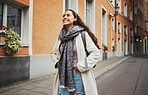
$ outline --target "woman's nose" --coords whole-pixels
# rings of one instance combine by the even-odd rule
[[[66,14],[63,18],[67,18]]]

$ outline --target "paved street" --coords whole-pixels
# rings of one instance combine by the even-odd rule
[[[148,55],[146,56],[137,56],[130,58],[123,62],[119,65],[113,69],[109,71],[101,76],[97,78],[97,80],[99,95],[148,95]]]
[[[51,75],[50,75],[37,78],[25,81],[11,85],[6,87],[0,88],[0,95],[52,95],[52,86],[55,74]],[[96,68],[94,68],[94,72],[96,79],[99,76],[103,75],[104,73],[118,65],[125,60],[131,57],[129,56],[125,56],[121,57],[116,57],[110,58],[107,60],[99,61],[97,64]]]

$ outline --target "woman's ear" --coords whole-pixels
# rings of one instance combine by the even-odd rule
[[[74,18],[74,21],[77,21],[77,18]]]

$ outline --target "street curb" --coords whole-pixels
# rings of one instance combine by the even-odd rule
[[[133,56],[128,56],[128,57],[121,59],[121,60],[111,64],[112,65],[109,65],[101,69],[94,72],[94,74],[95,78],[96,78],[102,75],[108,71],[112,69],[118,65],[120,64],[127,59],[132,57]]]

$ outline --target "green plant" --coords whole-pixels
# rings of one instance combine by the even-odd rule
[[[104,46],[104,50],[107,51],[108,49],[108,48],[105,44]]]
[[[104,50],[104,52],[109,50],[108,49],[108,48],[105,44],[104,46],[104,42],[102,45]]]
[[[14,31],[14,28],[10,28],[10,29],[6,31],[6,43],[4,47],[5,47],[7,55],[8,54],[9,55],[13,53],[15,53],[22,48],[22,46],[20,42],[21,39],[17,33],[17,32]]]
[[[115,46],[112,46],[112,51],[115,52],[116,50]]]
[[[5,29],[7,29],[7,26],[3,25],[3,30],[0,30],[0,36],[6,36],[6,32]]]

